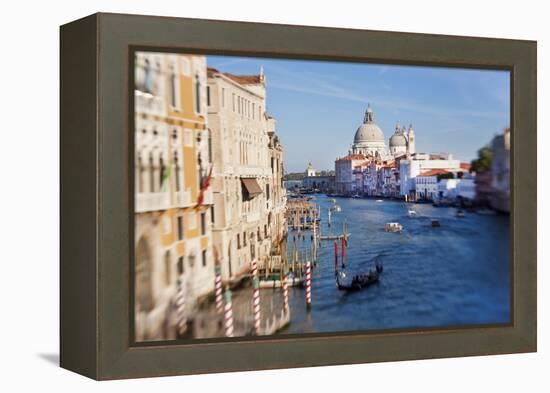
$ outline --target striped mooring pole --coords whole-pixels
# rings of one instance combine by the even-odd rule
[[[288,314],[289,308],[288,289],[288,273],[284,275],[283,282],[283,298],[284,312]]]
[[[227,288],[224,295],[225,297],[224,321],[225,323],[225,333],[226,337],[233,337],[234,334],[233,329],[233,316],[232,309],[231,292],[229,288]]]
[[[337,275],[338,271],[338,243],[336,239],[334,242],[334,249],[335,267],[335,272]]]
[[[341,243],[342,251],[341,249],[342,256],[341,254],[342,264],[342,268],[344,271],[345,267],[346,247],[346,240],[344,236],[342,236]]]
[[[306,264],[306,305],[309,310],[311,307],[311,265],[310,261],[307,261]]]
[[[176,296],[176,303],[175,301],[176,306],[177,328],[178,335],[182,335],[186,333],[187,329],[187,319],[185,309],[185,294],[183,280],[179,278],[178,283],[178,290]]]
[[[216,311],[218,314],[222,314],[223,312],[224,307],[223,302],[223,290],[222,285],[221,268],[220,264],[216,264],[215,269],[215,297]]]
[[[255,258],[252,262],[252,268],[251,266],[253,279],[253,304],[254,322],[254,326],[256,335],[259,335],[261,320],[260,297],[259,284],[259,280],[257,268],[257,261]]]

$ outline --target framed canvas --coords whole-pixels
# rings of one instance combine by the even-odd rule
[[[536,351],[536,42],[526,41],[98,13],[61,26],[61,316],[60,366],[96,380],[512,353]]]

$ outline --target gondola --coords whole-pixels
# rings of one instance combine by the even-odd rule
[[[348,291],[358,291],[371,285],[378,282],[381,274],[383,271],[383,265],[377,262],[375,266],[375,270],[369,270],[369,273],[360,274],[353,276],[351,282],[348,284],[342,284],[338,275],[337,277],[337,286],[339,290]]]

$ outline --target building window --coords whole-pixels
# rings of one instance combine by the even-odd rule
[[[246,232],[243,232],[243,245],[246,246],[247,244],[247,236]]]
[[[201,113],[201,102],[200,97],[201,87],[200,80],[198,75],[196,75],[195,80],[195,93],[196,107],[196,111],[197,113]]]
[[[177,265],[177,269],[178,275],[180,275],[184,274],[185,270],[184,261],[184,257],[182,256],[181,255],[178,259]]]
[[[164,262],[165,274],[165,285],[169,286],[171,283],[171,257],[169,249],[165,254]]]
[[[148,59],[145,59],[144,74],[144,92],[151,94],[152,94],[153,90],[153,71],[152,71],[150,63]]]
[[[206,213],[204,212],[202,213],[201,214],[201,219],[200,217],[201,223],[201,235],[205,235],[206,233]]]
[[[173,64],[172,66],[171,64],[170,71],[170,90],[171,104],[174,109],[177,105],[176,100],[176,96],[177,92],[176,91],[177,87],[176,86],[176,75]]]
[[[154,192],[155,190],[154,171],[155,168],[154,163],[154,159],[152,154],[150,154],[149,157],[149,192]]]
[[[175,151],[174,156],[175,175],[176,191],[178,191],[178,193],[181,189],[180,176],[180,172],[181,170],[177,152],[176,153]]]
[[[178,240],[183,240],[183,216],[178,216],[177,219],[177,228]]]
[[[268,231],[267,227],[268,229],[267,225],[264,225],[264,236],[266,239],[268,235]]]
[[[266,199],[269,200],[270,198],[270,187],[269,183],[266,183]]]
[[[232,93],[232,109],[234,113],[235,111],[235,93]]]
[[[222,88],[221,91],[221,106],[224,107],[225,107],[225,88]]]
[[[205,267],[207,263],[207,252],[208,251],[204,250],[202,252],[202,266]]]
[[[211,106],[210,90],[210,86],[207,86],[207,106]]]
[[[137,188],[139,193],[143,193],[144,191],[144,187],[143,183],[144,183],[143,179],[144,171],[143,161],[141,155],[141,154],[138,155],[137,172]]]
[[[212,163],[212,156],[213,158],[212,151],[212,133],[209,128],[207,131],[208,135],[208,153],[209,163]]]
[[[237,249],[240,249],[241,247],[240,234],[238,234],[236,235],[237,239]]]
[[[165,180],[166,174],[166,167],[163,160],[162,155],[159,160],[160,161],[159,165],[160,165],[159,179],[160,177],[159,186],[160,191],[163,191],[163,186],[166,179]]]
[[[196,258],[194,254],[190,255],[188,259],[189,261],[189,265],[192,269],[194,267],[195,261]]]
[[[213,204],[210,208],[211,219],[211,223],[214,224],[215,220],[215,213]]]

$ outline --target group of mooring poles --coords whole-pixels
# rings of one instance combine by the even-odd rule
[[[339,254],[338,245],[338,241],[334,239],[334,249],[335,269],[335,273],[336,285],[338,288],[339,261],[338,263],[338,260]],[[345,272],[345,264],[347,240],[345,236],[341,236],[341,254],[342,272],[346,273]]]
[[[224,292],[222,283],[221,270],[221,264],[217,261],[215,267],[215,307],[218,314],[223,314],[223,321],[224,333],[226,337],[234,337],[234,326],[232,304],[232,291],[227,287]],[[254,259],[251,264],[253,295],[252,301],[254,318],[254,333],[258,336],[261,332],[261,310],[259,280],[259,276],[256,259]],[[175,299],[177,330],[178,335],[182,336],[187,333],[188,325],[188,320],[186,310],[185,292],[183,280],[178,280],[178,288]],[[308,259],[306,263],[306,276],[305,280],[306,292],[306,306],[308,310],[311,308],[311,263]],[[283,275],[282,283],[283,297],[283,310],[286,315],[289,311],[288,273]]]

